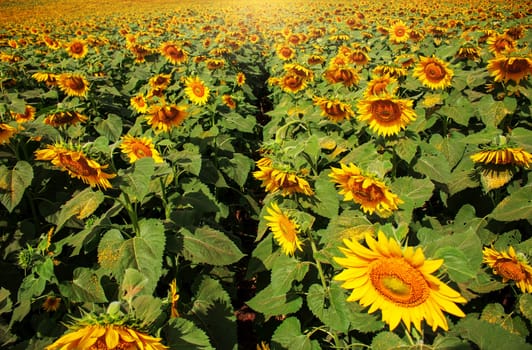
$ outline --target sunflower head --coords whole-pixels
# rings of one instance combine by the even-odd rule
[[[10,141],[11,137],[17,133],[17,129],[5,123],[0,123],[0,145],[3,144],[8,144]]]
[[[408,41],[409,37],[410,30],[409,29],[403,21],[399,20],[398,19],[391,27],[388,31],[389,36],[391,41],[394,43],[403,43],[407,41]]]
[[[88,120],[88,117],[78,112],[74,111],[64,111],[60,112],[53,113],[49,115],[44,119],[44,123],[50,125],[54,127],[60,127],[68,125],[75,125],[79,123],[83,123]]]
[[[409,123],[416,119],[416,115],[413,106],[413,100],[397,99],[392,95],[385,94],[383,95],[368,96],[357,103],[358,113],[358,120],[367,122],[371,130],[379,135],[384,137],[398,135],[400,131],[406,128]]]
[[[165,131],[166,132],[170,130],[170,129],[179,125],[187,118],[188,114],[186,106],[171,104],[164,104],[162,105],[154,105],[149,108],[146,118],[148,125],[151,125],[155,130],[157,132]]]
[[[133,163],[142,158],[149,157],[153,158],[156,164],[164,162],[159,153],[154,147],[153,140],[147,137],[134,137],[130,135],[125,135],[122,140],[120,147],[123,153],[129,158],[129,162]]]
[[[88,52],[88,50],[87,43],[83,40],[78,39],[74,39],[74,40],[67,44],[66,47],[67,52],[69,56],[75,59],[80,59],[86,56]]]
[[[268,215],[264,217],[267,225],[273,233],[274,238],[281,247],[284,253],[289,256],[293,256],[297,250],[302,251],[302,243],[299,238],[300,230],[300,226],[295,218],[289,214],[289,210],[284,210],[280,209],[277,203],[272,203],[267,210]]]
[[[502,282],[505,283],[511,281],[515,283],[523,293],[532,293],[532,267],[528,262],[528,260],[524,254],[516,253],[515,249],[510,245],[506,251],[498,251],[492,248],[484,248],[483,253],[483,262],[492,268],[494,274],[502,277]]]
[[[159,51],[170,63],[175,64],[182,64],[186,62],[188,58],[188,52],[181,47],[173,43],[169,42],[165,42],[160,46]]]
[[[337,99],[332,100],[315,96],[313,100],[314,105],[319,106],[322,111],[321,115],[326,117],[330,120],[334,122],[341,122],[346,119],[348,120],[354,116],[354,112],[349,104],[342,102]]]
[[[453,70],[449,68],[447,63],[436,57],[421,57],[419,63],[414,69],[413,76],[418,78],[422,84],[432,89],[444,89],[451,86],[451,81],[454,74]]]
[[[83,97],[87,96],[89,89],[89,84],[86,77],[84,75],[75,73],[63,73],[57,76],[57,83],[59,87],[63,92],[69,96],[74,96]]]
[[[489,60],[487,68],[491,76],[493,76],[496,82],[503,82],[514,81],[517,85],[522,80],[527,79],[528,75],[532,75],[532,59],[528,57],[514,53],[510,55],[501,55]]]
[[[325,71],[325,76],[326,80],[332,84],[339,83],[343,83],[344,86],[349,87],[358,84],[360,78],[357,71],[353,68],[348,66],[339,66],[334,65]]]
[[[308,182],[304,178],[301,173],[302,171],[298,172],[291,169],[291,167],[285,164],[280,164],[274,163],[272,159],[268,157],[264,157],[256,162],[258,169],[260,170],[253,172],[253,176],[258,180],[262,182],[261,186],[266,188],[266,192],[273,193],[280,191],[282,196],[288,196],[298,193],[303,194],[311,197],[314,193]]]
[[[448,324],[443,311],[459,317],[466,316],[455,304],[467,302],[460,294],[432,274],[438,270],[443,263],[443,260],[427,260],[421,248],[407,247],[403,249],[394,238],[387,238],[383,232],[379,232],[377,241],[372,236],[370,232],[365,235],[366,247],[355,240],[344,239],[344,247],[339,248],[345,257],[335,257],[334,260],[345,269],[333,278],[343,282],[342,287],[353,290],[346,301],[357,301],[364,307],[369,307],[368,314],[381,310],[383,320],[393,331],[402,320],[409,331],[412,323],[418,331],[422,331],[421,323],[424,319],[434,332],[438,327],[448,331]]]
[[[197,105],[205,105],[210,97],[210,90],[200,78],[196,76],[197,77],[189,77],[185,79],[185,88],[184,90],[186,95],[187,95],[191,102]]]

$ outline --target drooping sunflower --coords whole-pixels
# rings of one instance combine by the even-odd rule
[[[57,40],[48,36],[49,35],[44,35],[42,39],[46,46],[51,49],[54,50],[56,50],[60,48],[61,46],[60,42]]]
[[[493,76],[496,82],[507,82],[511,80],[518,84],[523,79],[527,79],[527,76],[532,75],[532,59],[524,56],[500,56],[489,60],[487,68],[491,76]]]
[[[330,120],[334,122],[341,122],[345,119],[349,120],[355,114],[350,105],[341,101],[337,99],[328,99],[321,97],[315,96],[313,99],[313,104],[320,107],[322,111],[321,115],[326,117]]]
[[[286,73],[289,74],[294,74],[299,76],[307,82],[310,82],[314,80],[314,72],[306,67],[300,64],[296,63],[288,63],[283,66],[283,67]]]
[[[231,109],[235,109],[236,107],[236,102],[231,95],[225,94],[222,96],[222,100],[224,104],[225,105]]]
[[[87,43],[83,40],[77,39],[73,39],[70,43],[66,44],[66,50],[69,56],[75,59],[80,59],[86,56],[88,52],[88,50]]]
[[[40,160],[49,161],[61,170],[67,172],[72,178],[76,178],[81,180],[92,187],[96,187],[104,189],[111,188],[112,186],[109,181],[117,175],[103,172],[108,166],[106,165],[101,165],[97,162],[87,157],[82,150],[73,150],[65,145],[61,144],[54,145],[49,145],[44,149],[35,151],[35,159]]]
[[[130,103],[131,106],[136,112],[141,113],[145,113],[148,111],[148,107],[149,107],[145,96],[141,93],[140,93],[136,95],[132,97],[131,96]]]
[[[206,104],[210,96],[210,90],[200,78],[196,76],[197,77],[189,77],[185,79],[185,90],[184,90],[190,101],[197,105],[202,105]]]
[[[150,108],[146,117],[147,123],[158,132],[165,131],[169,131],[171,128],[179,125],[187,118],[188,114],[186,106],[170,104],[171,105],[155,105]]]
[[[293,256],[296,250],[302,251],[302,243],[298,236],[300,227],[296,220],[290,217],[287,211],[280,209],[277,203],[273,202],[267,209],[268,216],[264,216],[267,225],[273,233],[274,238],[281,248],[284,253],[289,256]]]
[[[374,176],[363,173],[362,170],[352,163],[348,165],[341,163],[341,168],[331,167],[332,172],[329,175],[334,183],[340,188],[339,194],[344,196],[344,201],[353,201],[361,206],[362,210],[366,213],[372,214],[375,213],[381,217],[385,218],[390,216],[394,211],[398,210],[398,205],[404,202],[395,194],[391,192],[384,182],[375,178]]]
[[[206,65],[207,69],[211,70],[215,70],[223,68],[225,66],[226,62],[224,59],[217,59],[211,58],[206,60]]]
[[[507,184],[513,177],[516,171],[516,167],[521,167],[528,168],[532,162],[532,154],[520,148],[514,148],[506,144],[491,146],[470,156],[470,157],[478,166],[480,170],[480,180],[485,190],[489,191],[493,189],[499,188]]]
[[[367,64],[371,60],[368,54],[365,50],[361,49],[354,49],[348,56],[349,61],[350,63],[354,63],[356,65],[363,66]]]
[[[84,97],[88,94],[89,90],[89,84],[85,76],[81,74],[73,73],[62,73],[57,76],[57,83],[60,89],[69,96],[73,96]]]
[[[373,313],[377,310],[381,310],[383,321],[388,324],[391,331],[402,321],[410,332],[411,323],[421,333],[423,320],[436,331],[438,327],[448,331],[448,324],[444,312],[460,317],[464,317],[465,313],[455,304],[460,303],[466,303],[466,299],[432,274],[438,270],[443,264],[443,259],[431,260],[425,258],[422,248],[407,247],[403,249],[394,238],[388,238],[380,231],[376,241],[369,232],[365,234],[366,247],[355,240],[344,239],[345,247],[339,248],[345,257],[334,257],[335,261],[345,269],[333,278],[343,282],[342,287],[353,290],[346,301],[357,301],[364,307],[369,307],[368,313]]]
[[[394,23],[388,31],[389,37],[392,43],[403,43],[409,40],[409,34],[410,30],[409,29],[403,21],[399,20]]]
[[[271,159],[267,157],[263,157],[256,162],[257,166],[260,170],[253,172],[253,175],[257,180],[262,181],[261,187],[264,187],[267,192],[272,193],[280,191],[282,196],[287,196],[296,193],[300,193],[309,196],[313,195],[314,193],[308,182],[293,171],[283,170],[275,168]]]
[[[386,74],[385,75],[373,77],[368,83],[366,88],[364,92],[364,97],[382,95],[394,95],[398,88],[397,79]]]
[[[32,75],[32,78],[39,82],[43,82],[49,87],[58,85],[57,84],[57,75],[52,73],[41,72],[37,72]]]
[[[310,65],[319,65],[323,64],[326,60],[325,57],[321,56],[322,55],[313,54],[308,57],[307,62]]]
[[[466,44],[459,48],[459,49],[456,54],[456,56],[458,59],[474,61],[479,61],[480,59],[480,50],[478,46],[474,46],[470,44]]]
[[[44,119],[44,123],[50,125],[54,127],[59,127],[67,125],[75,125],[79,123],[82,123],[88,120],[88,117],[78,112],[74,111],[65,111],[53,113],[49,115]]]
[[[358,115],[357,119],[368,123],[371,130],[381,136],[389,136],[396,135],[411,122],[417,118],[413,107],[413,101],[409,100],[396,98],[391,95],[384,94],[382,95],[368,96],[361,100],[357,103]]]
[[[165,42],[160,46],[159,51],[167,60],[173,64],[182,64],[186,62],[188,58],[188,53],[182,48],[176,44],[169,42]]]
[[[407,76],[408,72],[406,68],[402,67],[401,65],[393,64],[389,64],[385,65],[377,65],[372,71],[373,74],[383,76],[387,75],[393,78],[398,79]]]
[[[344,84],[344,86],[349,87],[358,84],[360,79],[358,73],[354,68],[347,66],[331,66],[325,71],[324,75],[327,81],[329,81],[331,84],[340,83],[340,82]]]
[[[122,137],[122,141],[120,145],[122,152],[129,158],[129,162],[133,163],[142,158],[149,157],[153,158],[156,163],[160,163],[164,162],[159,153],[154,147],[153,140],[147,137],[140,137],[136,138],[129,134]]]
[[[36,108],[30,105],[26,105],[24,113],[18,113],[12,112],[10,113],[13,118],[19,123],[23,123],[35,119]]]
[[[17,129],[5,123],[0,123],[0,144],[6,144],[10,142],[11,137],[17,133]]]
[[[164,89],[168,87],[171,81],[171,74],[157,74],[149,79],[149,84],[152,89]]]
[[[422,56],[413,71],[413,76],[419,79],[422,84],[432,89],[444,89],[451,86],[451,81],[454,74],[453,70],[449,68],[447,63],[436,57],[424,57]]]
[[[293,73],[286,73],[279,79],[278,83],[280,87],[281,87],[283,91],[292,93],[296,93],[303,90],[307,87],[307,80],[301,76],[297,74]]]
[[[99,349],[141,349],[162,350],[169,348],[161,343],[161,338],[157,338],[136,329],[132,326],[128,325],[128,320],[123,320],[124,317],[119,318],[105,315],[87,315],[80,319],[76,319],[74,323],[68,326],[69,331],[54,342],[46,347],[45,350],[76,349],[96,350]]]
[[[177,302],[178,302],[180,295],[179,297],[177,286],[177,282],[175,278],[174,278],[170,284],[169,299],[170,299],[171,307],[170,306],[171,310],[170,316],[171,318],[175,318],[180,317],[177,307]]]
[[[513,247],[509,246],[507,251],[498,251],[492,248],[485,247],[483,250],[483,262],[492,268],[494,274],[502,277],[502,282],[505,283],[512,280],[516,284],[523,293],[532,293],[532,266],[530,266],[525,255],[517,253]]]

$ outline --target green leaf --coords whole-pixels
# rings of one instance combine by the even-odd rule
[[[439,153],[431,154],[424,153],[417,161],[413,169],[420,173],[425,175],[432,180],[440,183],[445,184],[449,182],[451,171],[449,164],[445,157]]]
[[[516,143],[519,147],[523,147],[526,151],[531,152],[532,152],[532,144],[531,131],[527,129],[520,127],[512,129],[512,130],[510,134],[510,139],[511,141]]]
[[[107,118],[102,120],[94,126],[95,130],[101,135],[106,137],[112,141],[117,141],[121,137],[122,133],[123,126],[122,119],[120,116],[113,114],[109,114]]]
[[[471,314],[460,320],[453,329],[454,332],[477,345],[479,349],[488,350],[497,350],[501,349],[510,350],[528,350],[532,349],[532,345],[526,343],[525,338],[519,336],[511,333],[504,329],[498,324],[492,324],[486,321],[477,319],[475,315]]]
[[[237,113],[228,113],[224,115],[221,125],[230,130],[236,130],[248,133],[252,133],[257,124],[256,123],[256,119],[251,116],[243,116]]]
[[[80,219],[86,218],[95,212],[104,199],[104,194],[100,191],[94,191],[89,187],[75,194],[71,199],[61,206],[60,212],[48,218],[51,222],[57,224],[56,232],[60,230],[67,221],[74,216]]]
[[[167,159],[176,165],[178,169],[182,169],[194,175],[199,176],[202,166],[202,161],[200,151],[198,146],[188,143],[183,145],[183,150],[177,150],[173,149],[168,152]]]
[[[436,148],[447,160],[451,168],[454,168],[462,158],[465,150],[466,144],[462,142],[465,137],[463,134],[455,132],[451,132],[450,135],[444,138],[438,134],[433,135],[430,140],[430,144]]]
[[[309,265],[296,259],[281,254],[277,259],[274,260],[272,268],[271,281],[271,288],[277,292],[277,294],[287,292],[291,288],[293,281],[302,281],[309,269]]]
[[[150,295],[140,295],[132,299],[131,305],[134,311],[135,319],[140,321],[140,328],[149,326],[156,321],[158,317],[160,317],[163,312],[163,300],[159,298],[154,297]]]
[[[160,220],[154,219],[144,219],[139,222],[139,235],[123,242],[118,253],[119,254],[120,268],[124,271],[128,268],[132,268],[141,272],[148,280],[145,286],[145,293],[151,294],[155,288],[162,272],[162,260],[165,244],[165,239],[164,228]]]
[[[349,329],[349,320],[346,312],[348,312],[348,308],[346,303],[344,291],[336,284],[332,283],[327,291],[319,284],[312,284],[308,291],[306,301],[309,308],[315,316],[319,318],[324,324],[339,332],[347,333]]]
[[[332,218],[338,215],[339,206],[340,200],[340,196],[339,196],[335,186],[330,180],[328,176],[328,172],[322,172],[316,181],[314,185],[315,189],[315,196],[311,197],[314,200],[310,207],[315,213],[324,217],[328,218]]]
[[[507,107],[503,101],[495,101],[492,95],[486,93],[478,102],[472,103],[476,105],[478,113],[483,123],[489,126],[498,126],[505,116],[511,112]]]
[[[392,192],[398,195],[398,197],[405,202],[399,205],[398,204],[399,210],[396,214],[402,222],[409,222],[412,217],[412,213],[414,209],[422,207],[432,196],[435,186],[428,178],[421,179],[417,179],[410,177],[400,177],[395,179],[391,186]]]
[[[148,279],[139,271],[135,269],[131,268],[126,268],[123,279],[120,288],[122,293],[121,297],[129,302],[137,295],[143,291],[144,287],[148,282]]]
[[[532,218],[532,185],[528,185],[521,188],[505,198],[498,204],[489,216],[494,219],[500,221],[516,221],[522,219],[528,219]]]
[[[240,260],[244,255],[232,241],[222,232],[206,226],[197,228],[193,233],[185,229],[179,231],[183,234],[184,244],[184,248],[193,263],[201,263],[219,266],[229,265]]]
[[[0,202],[5,206],[9,213],[11,213],[15,207],[19,204],[23,197],[25,190],[30,186],[33,179],[33,168],[27,161],[18,161],[11,171],[4,165],[0,166]]]
[[[151,178],[155,170],[155,164],[153,158],[149,157],[145,157],[138,160],[128,169],[121,175],[121,178],[125,180],[125,184],[120,185],[121,190],[128,194],[131,201],[141,202],[148,193]]]
[[[285,315],[296,312],[301,308],[303,301],[299,294],[294,292],[290,292],[286,293],[277,291],[270,285],[257,293],[253,298],[246,302],[247,305],[257,312],[263,313],[266,318],[273,317],[271,316]]]
[[[407,343],[400,338],[397,334],[388,331],[384,331],[377,334],[373,339],[371,345],[371,350],[390,350],[399,349],[399,348],[403,349],[407,347]]]
[[[121,268],[120,259],[120,254],[119,250],[124,241],[123,237],[119,230],[115,229],[111,229],[104,234],[99,243],[98,248],[98,262],[100,266],[104,271],[108,271],[120,280],[122,277],[124,272]]]
[[[6,313],[11,312],[12,308],[12,302],[10,298],[10,292],[6,289],[2,287],[0,289],[0,315]]]
[[[221,170],[231,179],[236,182],[239,186],[243,187],[248,177],[249,173],[253,168],[254,164],[253,160],[244,155],[240,153],[233,153],[232,158],[219,158],[218,160]]]
[[[408,163],[410,163],[416,154],[418,147],[418,142],[409,138],[401,138],[397,143],[394,148],[394,150],[398,157],[402,159]]]
[[[520,295],[518,304],[519,306],[519,310],[523,316],[527,318],[530,321],[532,321],[532,295],[530,294],[522,294]]]
[[[518,334],[525,337],[528,335],[528,331],[525,326],[523,329],[523,320],[518,316],[513,316],[510,314],[505,313],[504,308],[501,304],[496,303],[492,303],[487,305],[483,310],[480,319],[492,324],[499,324],[503,328],[509,332],[513,334]]]
[[[59,285],[59,289],[62,295],[70,299],[71,302],[92,303],[103,303],[108,301],[100,282],[100,277],[92,270],[88,268],[80,267],[74,270],[73,281]]]
[[[315,349],[313,342],[305,335],[301,333],[301,325],[299,320],[294,317],[289,317],[282,322],[277,328],[272,336],[271,345],[272,350],[278,349],[299,350],[310,350]]]
[[[463,232],[445,236],[439,239],[429,242],[424,246],[427,256],[435,258],[444,258],[444,267],[446,267],[450,278],[456,282],[465,282],[476,277],[480,269],[482,261],[482,244],[479,238],[471,228]]]
[[[171,318],[164,329],[166,344],[170,349],[191,350],[214,350],[210,343],[209,339],[205,332],[199,328],[192,322],[183,318]]]

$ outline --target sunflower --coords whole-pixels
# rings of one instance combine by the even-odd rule
[[[422,332],[421,323],[424,319],[434,332],[439,327],[447,331],[449,326],[443,311],[458,317],[466,316],[455,303],[466,303],[466,299],[432,274],[438,270],[443,263],[443,259],[429,260],[425,258],[422,248],[415,249],[411,247],[402,248],[394,238],[387,238],[380,230],[376,241],[369,232],[365,234],[366,247],[355,240],[344,239],[345,247],[338,247],[345,257],[334,257],[334,260],[345,269],[333,278],[343,282],[342,287],[353,290],[346,301],[357,301],[364,307],[369,307],[368,313],[373,313],[380,309],[383,321],[389,325],[392,332],[402,320],[409,332],[412,323],[418,331]]]
[[[488,50],[497,56],[506,52],[513,51],[516,45],[515,41],[507,34],[503,33],[504,34],[496,34],[489,36],[487,40]]]
[[[181,64],[186,62],[188,58],[188,53],[184,49],[173,43],[169,42],[165,42],[160,46],[159,51],[167,60],[173,64]]]
[[[74,96],[85,97],[89,90],[89,84],[85,76],[80,74],[72,73],[62,73],[57,76],[57,82],[60,89],[69,96]]]
[[[283,66],[283,67],[286,73],[289,74],[294,74],[299,76],[303,79],[308,82],[310,82],[314,80],[314,72],[311,70],[300,64],[296,63],[288,63]]]
[[[109,174],[102,171],[108,166],[106,165],[101,165],[97,162],[89,158],[80,150],[72,150],[64,145],[60,144],[53,145],[48,145],[46,149],[35,151],[35,159],[49,161],[62,171],[66,171],[73,178],[77,178],[88,184],[92,187],[96,187],[105,189],[112,187],[109,181],[109,179],[115,178],[116,174]]]
[[[46,35],[42,37],[42,39],[46,46],[51,49],[54,50],[60,49],[61,45],[58,40],[52,38]]]
[[[307,87],[307,80],[301,76],[297,74],[293,73],[285,73],[280,79],[278,83],[283,91],[287,92],[296,93],[303,90]]]
[[[153,52],[152,49],[146,46],[134,43],[127,46],[130,51],[135,57],[135,62],[137,63],[141,63],[145,62],[145,57],[149,55]]]
[[[486,165],[506,165],[521,166],[527,168],[529,168],[530,163],[532,163],[532,154],[520,148],[511,148],[506,144],[504,145],[491,147],[483,150],[472,155],[469,157],[476,163],[480,163]]]
[[[0,123],[0,145],[9,143],[10,138],[15,134],[17,133],[17,129],[5,123]]]
[[[74,349],[84,349],[88,350],[107,349],[145,349],[160,350],[169,349],[165,345],[161,344],[161,339],[151,336],[132,327],[127,325],[130,322],[119,319],[117,317],[105,315],[85,316],[81,319],[76,319],[75,323],[68,326],[69,331],[54,342],[46,347],[45,350]]]
[[[231,95],[225,94],[222,96],[222,100],[224,104],[225,105],[231,109],[235,109],[236,107],[236,102]]]
[[[172,127],[180,125],[188,116],[187,110],[185,106],[170,104],[172,105],[155,105],[150,108],[146,117],[147,123],[153,127],[157,132],[165,131],[169,131]]]
[[[27,105],[26,104],[24,113],[20,113],[10,112],[11,116],[18,122],[16,123],[23,123],[34,119],[36,111],[35,107],[31,106],[32,105]]]
[[[170,284],[170,293],[169,297],[171,304],[171,313],[170,317],[173,318],[180,317],[179,313],[177,309],[177,303],[180,297],[178,293],[176,279],[174,278]]]
[[[78,39],[74,39],[74,40],[67,44],[66,46],[66,50],[69,56],[75,59],[80,59],[86,56],[88,52],[88,48],[86,42],[83,40]]]
[[[268,216],[264,216],[267,225],[273,233],[274,238],[281,247],[282,251],[289,256],[293,256],[296,250],[302,251],[302,244],[298,237],[299,233],[299,225],[296,220],[290,217],[287,211],[284,211],[280,209],[277,203],[272,203],[267,210]]]
[[[212,59],[207,59],[206,62],[207,69],[212,70],[220,69],[224,67],[226,63],[227,62],[223,59],[216,59],[210,58]]]
[[[139,159],[146,157],[150,157],[154,159],[155,163],[162,163],[163,161],[159,153],[155,148],[152,139],[145,137],[136,138],[128,134],[128,135],[123,136],[122,141],[120,147],[123,153],[128,156],[130,163],[134,163]]]
[[[131,96],[130,103],[131,107],[137,112],[140,113],[146,113],[148,110],[148,103],[147,105],[146,97],[141,93],[140,93],[136,95],[132,97]]]
[[[368,122],[371,130],[381,136],[387,136],[396,135],[412,121],[416,119],[416,114],[412,107],[414,101],[396,98],[391,95],[377,95],[375,96],[369,96],[359,101],[357,105],[359,115],[358,120]]]
[[[386,74],[382,76],[377,76],[371,79],[368,83],[366,88],[364,92],[364,97],[383,95],[391,94],[392,96],[397,91],[398,87],[396,78],[390,76]]]
[[[169,74],[157,74],[149,79],[149,83],[150,87],[154,89],[156,88],[160,89],[164,89],[167,88],[171,81],[171,75]]]
[[[75,125],[79,123],[83,123],[88,120],[88,117],[75,111],[65,111],[63,112],[57,112],[49,115],[44,119],[44,123],[50,125],[54,127],[60,127],[66,125]]]
[[[313,99],[313,104],[320,107],[322,111],[321,115],[326,117],[330,120],[334,122],[340,122],[346,119],[348,120],[355,115],[350,105],[340,101],[337,99],[332,100],[316,96]]]
[[[43,310],[47,312],[53,312],[58,310],[60,306],[61,302],[61,298],[53,296],[47,296],[42,305]]]
[[[270,158],[264,157],[255,162],[260,170],[253,172],[253,176],[258,180],[262,181],[261,187],[265,187],[266,191],[272,193],[280,191],[282,196],[287,196],[296,193],[301,193],[311,197],[314,193],[307,181],[292,171],[281,170],[274,167],[273,162]]]
[[[57,75],[52,73],[39,72],[32,74],[32,78],[39,82],[43,82],[49,87],[58,85],[57,84]]]
[[[308,57],[307,62],[310,65],[319,65],[323,64],[326,60],[325,57],[321,56],[322,55],[313,54]]]
[[[185,90],[184,90],[191,102],[197,105],[202,105],[206,104],[210,96],[210,90],[205,84],[199,77],[190,77],[185,79]]]
[[[387,65],[377,65],[372,71],[373,74],[383,76],[387,75],[393,78],[398,79],[407,76],[407,71],[404,67],[395,65],[395,64]]]
[[[449,68],[447,63],[435,57],[425,57],[421,56],[418,64],[414,69],[413,76],[419,79],[422,84],[432,89],[443,89],[451,86],[451,81],[454,74],[453,70]]]
[[[244,85],[246,81],[246,77],[244,73],[242,72],[238,72],[236,76],[236,85],[240,87]]]
[[[347,87],[358,84],[359,80],[359,76],[357,72],[354,68],[346,66],[337,66],[333,65],[326,70],[324,74],[327,81],[328,81],[332,84],[339,83],[343,83]]]
[[[364,50],[360,49],[355,49],[348,55],[348,59],[350,63],[355,63],[353,64],[363,66],[365,65],[371,60],[368,54]]]
[[[281,60],[286,61],[291,59],[295,57],[295,49],[294,49],[289,45],[278,45],[276,48],[277,58],[278,56]]]
[[[468,44],[466,44],[458,49],[456,56],[458,59],[474,61],[479,61],[480,59],[480,51],[479,47]]]
[[[391,41],[394,43],[403,43],[409,40],[409,34],[410,30],[409,29],[403,21],[399,20],[394,23],[388,31],[389,36]]]
[[[484,248],[483,253],[483,262],[492,268],[494,274],[502,276],[502,282],[514,281],[523,293],[532,293],[532,266],[529,265],[526,256],[523,254],[516,253],[513,247],[509,246],[508,250],[500,252],[492,248]]]
[[[341,168],[331,168],[332,173],[328,174],[340,189],[339,194],[344,196],[344,201],[352,200],[361,206],[362,210],[366,213],[373,214],[374,212],[381,217],[385,218],[390,216],[396,210],[398,210],[398,205],[404,203],[401,199],[390,191],[384,182],[364,173],[356,166],[352,162],[348,165],[341,163]]]
[[[498,82],[502,81],[507,83],[510,79],[518,84],[521,79],[526,79],[528,75],[532,75],[532,59],[527,57],[518,57],[520,56],[513,57],[501,56],[489,60],[487,68],[491,76],[493,76],[495,81]]]

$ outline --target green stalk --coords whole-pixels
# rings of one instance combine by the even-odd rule
[[[138,223],[138,217],[136,211],[136,209],[130,199],[127,193],[123,192],[124,197],[125,199],[125,203],[123,203],[124,206],[131,220],[134,232],[138,235],[140,233],[140,229]]]

